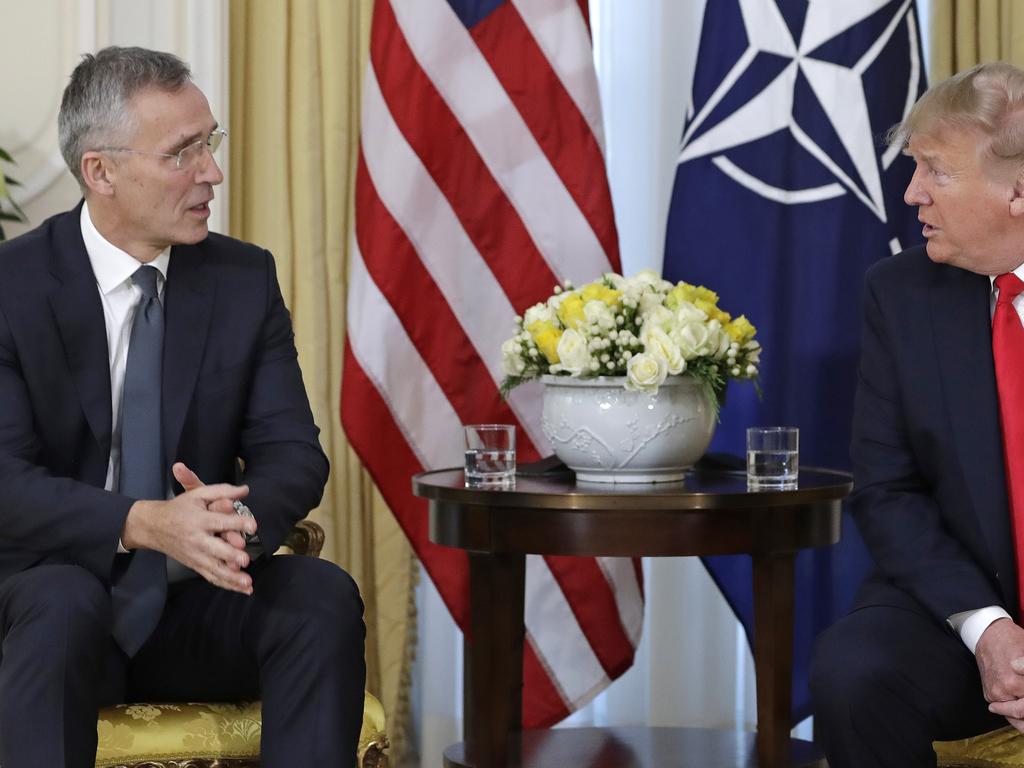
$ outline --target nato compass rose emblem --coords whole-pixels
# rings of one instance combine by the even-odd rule
[[[922,82],[918,32],[913,0],[737,0],[735,9],[711,17],[706,15],[697,74],[678,161],[680,165],[707,155],[718,170],[753,193],[781,204],[796,205],[852,195],[883,223],[887,220],[882,177],[899,155],[900,147],[885,147],[881,139],[887,129],[903,118],[918,97]],[[727,58],[721,66],[703,67],[706,57]]]

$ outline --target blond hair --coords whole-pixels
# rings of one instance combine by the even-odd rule
[[[933,134],[946,129],[979,131],[988,139],[980,148],[985,156],[1002,164],[1011,164],[1019,168],[1024,165],[1024,71],[1008,63],[996,62],[980,64],[935,85],[923,94],[903,121],[892,128],[887,135],[888,143],[905,145],[913,134]]]

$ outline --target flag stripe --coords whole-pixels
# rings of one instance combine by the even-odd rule
[[[360,153],[357,169],[357,205],[369,214],[357,230],[358,245],[368,273],[390,307],[397,308],[397,318],[445,397],[454,410],[453,418],[460,424],[495,421],[520,425],[506,402],[501,397],[482,360],[471,352],[473,344],[465,334],[451,305],[446,301],[405,235],[408,231],[394,221],[376,194],[378,187],[369,183],[364,156]],[[537,458],[535,448],[524,434],[517,446],[530,461]],[[465,350],[468,354],[452,354],[452,350]]]
[[[600,557],[595,559],[612,588],[617,609],[622,626],[632,647],[637,647],[641,637],[644,614],[643,596],[641,589],[642,575],[638,574],[639,558]]]
[[[533,639],[534,650],[542,664],[555,673],[557,684],[571,711],[579,707],[607,685],[610,680],[575,616],[560,586],[543,557],[528,556],[526,571],[526,592],[530,597],[526,603],[524,615],[526,629]],[[601,586],[599,582],[590,586],[595,589]]]
[[[548,727],[568,716],[571,711],[568,707],[560,690],[555,686],[553,673],[542,664],[535,650],[532,638],[528,633],[525,638],[524,647],[523,729]]]
[[[587,18],[582,14],[578,0],[511,0],[513,4],[566,91],[585,120],[595,142],[603,154],[605,148],[598,85],[592,57],[592,51]]]
[[[365,375],[373,381],[377,390],[387,393],[387,401],[395,422],[423,468],[435,468],[460,465],[463,454],[463,437],[458,417],[396,315],[367,272],[358,245],[361,230],[366,224],[364,219],[357,223],[357,242],[353,244],[350,260],[350,292],[348,318],[350,328],[374,329],[386,343],[382,343],[367,333],[349,334],[349,343]],[[391,364],[394,359],[402,360],[402,365]]]
[[[634,646],[620,621],[608,621],[609,617],[620,618],[613,589],[594,589],[595,584],[608,583],[604,571],[595,559],[578,560],[572,557],[550,556],[544,558],[549,570],[564,594],[579,626],[586,637],[605,673],[612,680],[621,670],[616,667],[627,657]]]
[[[457,623],[464,627],[468,621],[468,602],[457,597],[468,593],[468,555],[465,551],[436,545],[429,541],[428,530],[427,502],[409,493],[409,478],[423,469],[394,421],[385,401],[380,395],[376,386],[364,373],[350,346],[346,341],[342,413],[352,447],[361,456],[375,455],[381,445],[387,445],[387,461],[366,463],[366,467],[433,581],[443,601]]]
[[[603,203],[609,196],[607,177],[602,166],[593,164],[592,158],[601,155],[601,149],[584,116],[564,86],[547,55],[540,48],[534,35],[537,30],[528,28],[514,5],[507,2],[473,29],[472,37],[547,158],[600,241],[603,250],[614,264],[617,260],[617,243],[614,222],[607,217],[607,210]],[[575,4],[569,1],[577,22],[579,17]],[[586,279],[595,279],[599,275],[593,274]]]
[[[390,5],[384,2],[373,26],[371,57],[375,71],[388,72],[364,96],[363,149],[391,167],[373,175],[386,181],[389,173],[395,174],[391,180],[398,194],[411,199],[410,210],[427,227],[443,205],[438,196],[449,202],[464,234],[455,232],[451,224],[436,233],[439,239],[453,237],[438,255],[447,256],[453,250],[460,258],[460,265],[449,271],[455,275],[472,268],[470,279],[479,279],[477,266],[466,262],[483,258],[508,298],[502,296],[494,308],[508,307],[509,329],[513,314],[521,313],[537,301],[538,291],[550,291],[558,280],[464,131],[427,76],[420,69],[394,21]],[[401,138],[400,153],[413,155],[417,160],[392,157],[397,133]],[[428,189],[426,201],[415,193],[428,185],[422,174],[427,174],[439,190]],[[409,89],[419,95],[415,101],[401,97]],[[508,328],[491,325],[496,333],[508,335]],[[385,114],[389,110],[393,124],[385,125]],[[494,301],[494,289],[482,301]],[[387,147],[387,151],[373,152],[373,146]],[[488,352],[499,348],[489,340]],[[466,187],[474,190],[473,196],[464,195]],[[416,172],[412,180],[402,173]],[[480,317],[479,313],[460,316]],[[530,278],[523,280],[524,271]]]
[[[366,260],[381,286],[393,284],[396,289],[413,287],[405,282],[409,271],[421,278],[406,300],[392,301],[407,328],[420,328],[438,341],[429,350],[421,343],[419,349],[437,361],[433,367],[447,393],[459,400],[454,404],[466,423],[478,423],[482,419],[466,414],[485,404],[498,404],[488,421],[504,418],[510,405],[528,441],[521,444],[525,461],[551,450],[541,428],[536,394],[527,390],[512,392],[506,404],[499,399],[497,387],[503,377],[500,365],[500,346],[511,330],[515,311],[495,277],[466,236],[447,198],[442,195],[393,120],[371,65],[364,85],[362,161],[370,178],[362,175],[357,186],[357,204],[366,203],[365,224],[376,231],[359,242]],[[507,325],[497,322],[460,323],[459,318],[508,317]],[[486,366],[485,377],[476,370],[481,359]],[[535,269],[546,270],[542,260]],[[459,370],[465,361],[470,371]],[[415,291],[429,291],[429,298]],[[535,295],[544,289],[534,286]],[[472,391],[460,394],[462,387]]]
[[[429,77],[466,131],[481,157],[526,226],[532,238],[555,273],[580,283],[591,280],[608,269],[608,260],[594,232],[560,180],[465,28],[443,0],[391,0],[396,20],[417,61]]]

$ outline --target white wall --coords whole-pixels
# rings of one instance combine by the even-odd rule
[[[7,172],[25,186],[13,194],[30,219],[29,224],[4,226],[9,238],[25,232],[49,216],[74,206],[80,198],[78,187],[63,163],[57,146],[56,119],[63,88],[81,53],[92,52],[107,45],[136,45],[174,52],[191,64],[196,82],[208,97],[215,115],[225,121],[228,108],[228,0],[0,0],[0,146],[10,152],[18,164]],[[217,190],[218,202],[212,207],[211,228],[220,232],[227,229],[226,185]],[[217,159],[224,166],[228,153],[222,150]]]

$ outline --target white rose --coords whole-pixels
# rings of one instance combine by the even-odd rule
[[[588,323],[597,325],[604,328],[612,328],[615,324],[614,314],[607,304],[600,300],[591,300],[586,303],[583,308],[584,315]]]
[[[670,311],[663,307],[664,295],[655,291],[647,290],[641,295],[638,308],[642,316],[648,316],[653,312],[657,310],[664,309],[666,313]]]
[[[658,355],[645,352],[632,356],[627,363],[627,377],[625,388],[632,391],[655,391],[664,381],[668,373],[667,366],[665,359]]]
[[[701,322],[690,322],[681,326],[674,335],[684,358],[688,361],[708,354],[712,351],[710,333],[706,325]]]
[[[644,351],[661,357],[666,361],[667,373],[671,375],[678,375],[686,369],[686,362],[678,345],[665,331],[658,327],[648,323],[641,329],[640,338],[644,346]]]
[[[603,278],[610,283],[612,288],[618,290],[624,290],[627,284],[627,280],[622,276],[616,273],[609,272],[604,274]]]
[[[588,349],[588,340],[584,334],[572,329],[567,329],[560,337],[557,347],[557,351],[561,368],[573,375],[578,375],[591,369],[592,358]]]
[[[677,324],[674,312],[659,304],[652,307],[646,312],[640,312],[639,315],[642,326],[650,325],[659,327],[666,331],[669,331],[677,327]]]
[[[501,345],[502,361],[502,368],[504,373],[509,376],[519,376],[525,371],[525,363],[521,355],[522,344],[514,337],[507,340]]]
[[[666,293],[676,287],[671,283],[662,279],[658,273],[650,269],[644,269],[626,280],[627,285],[646,287],[650,287],[662,293]]]
[[[712,335],[714,342],[712,346],[714,350],[713,355],[717,360],[724,357],[728,351],[732,342],[731,338],[723,328],[720,327],[714,331]]]
[[[681,299],[676,311],[676,318],[680,325],[691,322],[704,322],[707,318],[706,313],[690,302]]]
[[[559,327],[557,320],[556,310],[544,303],[539,303],[526,310],[523,320],[523,327],[528,328],[536,321],[547,322]]]

